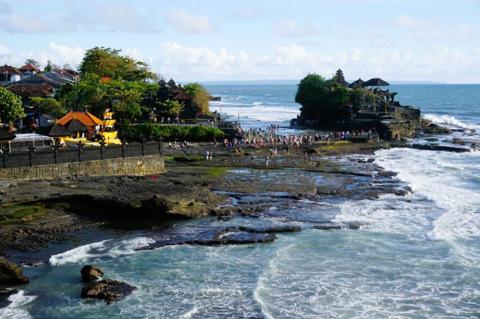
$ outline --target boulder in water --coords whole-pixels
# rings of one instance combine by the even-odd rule
[[[100,279],[104,273],[103,270],[98,267],[90,265],[85,265],[87,266],[82,267],[81,272],[82,282],[90,282],[95,281]]]
[[[6,287],[26,284],[30,281],[28,278],[24,276],[21,267],[4,259],[4,258],[0,257],[0,286],[6,286]]]
[[[120,300],[124,298],[138,288],[129,285],[123,282],[118,281],[110,279],[105,279],[105,280],[90,282],[82,289],[81,294],[81,298],[88,298],[104,300],[109,304],[114,301]]]

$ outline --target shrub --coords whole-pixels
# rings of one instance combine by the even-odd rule
[[[198,142],[212,141],[214,138],[219,139],[223,138],[225,135],[223,131],[217,128],[205,126],[190,126],[170,125],[166,125],[146,123],[147,124],[118,125],[117,128],[119,130],[120,136],[128,140],[136,140],[138,141],[143,139],[152,140],[156,140],[160,138],[165,141],[179,140],[180,141],[184,140]]]

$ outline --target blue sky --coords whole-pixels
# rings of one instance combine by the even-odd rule
[[[58,64],[78,65],[86,49],[96,46],[103,46],[122,49],[124,53],[147,62],[154,71],[167,78],[202,81],[215,80],[297,79],[314,72],[330,77],[339,67],[343,69],[347,79],[368,78],[376,75],[389,80],[420,81],[427,80],[454,83],[480,83],[480,0],[415,0],[382,1],[378,0],[344,0],[330,1],[308,0],[248,0],[238,1],[216,0],[135,0],[44,0],[0,0],[0,62],[18,65],[31,56],[44,64],[49,59]]]

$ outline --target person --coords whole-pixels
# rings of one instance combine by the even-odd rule
[[[209,156],[210,154],[208,150],[206,152],[206,160],[208,161],[209,160]]]
[[[213,151],[211,151],[209,155],[210,157],[209,158],[211,162],[213,159]]]
[[[265,160],[265,165],[268,169],[270,158],[268,155]]]

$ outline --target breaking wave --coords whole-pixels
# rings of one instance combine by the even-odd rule
[[[107,240],[102,241],[81,246],[60,254],[54,255],[50,257],[49,262],[52,266],[58,266],[73,263],[81,263],[91,259],[100,258],[115,258],[124,255],[129,255],[135,253],[136,249],[147,246],[155,242],[153,239],[142,237],[138,237],[133,239],[119,241]]]
[[[424,118],[431,121],[436,124],[452,126],[470,130],[480,130],[480,126],[472,124],[469,124],[457,119],[456,117],[448,115],[426,114],[425,113]]]

